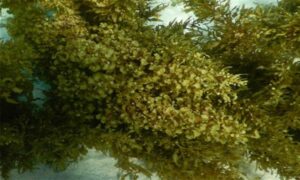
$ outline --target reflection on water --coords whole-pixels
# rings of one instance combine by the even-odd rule
[[[59,172],[55,172],[50,167],[42,166],[32,172],[26,172],[19,175],[15,169],[11,174],[11,180],[20,180],[18,179],[27,180],[38,179],[43,178],[43,180],[77,180],[81,179],[88,180],[99,180],[97,179],[106,180],[115,180],[120,178],[124,174],[121,169],[116,167],[117,161],[113,158],[93,149],[90,149],[87,155],[86,155],[77,163],[70,165],[65,171]],[[277,180],[281,179],[276,174],[276,172],[272,172],[260,171],[256,166],[255,162],[250,163],[246,160],[240,163],[240,170],[242,173],[245,180],[249,179],[272,180]],[[137,173],[139,180],[147,180],[149,179],[154,180],[158,180],[159,178],[156,173],[152,173],[150,178],[141,173]],[[132,159],[137,164],[143,166],[143,162],[136,159]],[[130,180],[130,177],[126,178]]]
[[[265,180],[274,179],[279,179],[275,171],[270,169],[263,171],[258,169],[255,162],[249,162],[246,157],[250,155],[249,150],[242,146],[231,146],[216,144],[212,144],[199,141],[188,141],[179,138],[177,139],[169,138],[154,134],[150,135],[146,132],[139,136],[135,136],[131,133],[100,133],[97,131],[92,137],[90,133],[85,139],[87,147],[92,147],[96,149],[90,149],[77,163],[73,164],[65,170],[61,172],[56,172],[44,166],[40,166],[39,169],[32,172],[27,172],[23,174],[12,173],[12,179],[16,180],[21,178],[25,180],[38,178],[49,179],[84,179],[88,180],[105,179],[118,179],[122,178],[129,179],[133,179],[138,178],[139,180],[148,179],[175,179],[198,179],[238,179],[242,177],[244,179],[260,179]],[[260,161],[267,167],[272,168],[274,164],[271,159],[267,162]],[[263,144],[261,148],[268,149]],[[261,158],[271,158],[265,157],[261,156]],[[66,149],[70,151],[73,149]]]

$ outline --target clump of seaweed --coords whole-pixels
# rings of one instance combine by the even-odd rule
[[[165,6],[153,6],[151,0],[90,0],[18,1],[2,0],[0,8],[8,8],[14,17],[9,19],[6,25],[12,40],[0,43],[1,82],[0,165],[2,176],[7,178],[11,169],[28,170],[41,163],[47,164],[58,170],[62,170],[86,153],[88,148],[95,148],[118,158],[118,166],[127,171],[134,174],[141,172],[149,176],[154,171],[163,179],[195,179],[213,177],[217,179],[236,179],[240,177],[239,164],[246,154],[259,163],[261,169],[276,168],[283,177],[296,177],[300,172],[300,148],[298,135],[300,127],[299,64],[293,63],[293,59],[299,57],[299,47],[300,21],[299,8],[291,8],[291,1],[283,0],[276,6],[258,6],[254,8],[230,8],[228,1],[202,1],[184,0],[187,9],[193,11],[198,18],[192,22],[171,23],[167,26],[153,27],[146,22],[157,20],[158,14]],[[35,78],[39,78],[52,87],[45,93],[47,97],[42,108],[35,108],[32,92]],[[131,157],[137,157],[145,163],[145,168],[130,162]],[[215,24],[203,28],[204,23]]]

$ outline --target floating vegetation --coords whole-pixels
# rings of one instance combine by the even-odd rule
[[[260,169],[266,170],[273,168],[284,178],[297,178],[300,173],[300,65],[293,62],[300,57],[300,1],[281,0],[277,6],[258,6],[254,8],[230,8],[228,1],[200,1],[190,0],[176,1],[185,3],[187,11],[192,11],[198,18],[184,22],[173,22],[166,26],[151,26],[149,21],[156,21],[159,13],[165,6],[154,6],[151,0],[83,0],[39,0],[1,0],[0,8],[8,8],[13,17],[8,19],[6,27],[11,37],[10,41],[0,42],[0,70],[1,74],[0,87],[0,167],[2,176],[8,179],[10,170],[16,168],[22,171],[30,170],[41,163],[49,165],[55,169],[62,170],[85,154],[88,148],[94,148],[118,159],[118,166],[130,174],[142,173],[148,176],[155,172],[161,179],[236,179],[243,177],[239,169],[241,161],[248,155],[250,159],[257,162]],[[32,94],[36,77],[49,86],[44,93],[47,98],[43,99],[42,107],[36,108],[36,97]],[[130,158],[137,158],[143,162],[143,166],[131,162]]]

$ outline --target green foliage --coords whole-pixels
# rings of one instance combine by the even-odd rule
[[[240,74],[248,80],[248,90],[240,92],[240,97],[249,98],[253,101],[252,103],[257,109],[261,109],[264,116],[260,120],[261,128],[259,131],[262,137],[258,140],[254,140],[249,142],[252,154],[251,157],[261,163],[263,168],[276,167],[280,173],[288,177],[300,175],[299,160],[300,149],[296,135],[287,133],[293,129],[299,132],[299,92],[299,64],[293,62],[294,59],[298,58],[300,53],[299,6],[296,1],[280,1],[279,6],[259,6],[249,9],[242,7],[240,8],[230,9],[228,4],[219,1],[215,4],[210,5],[211,11],[207,12],[207,3],[203,2],[187,1],[188,8],[194,11],[199,18],[192,30],[194,34],[198,37],[195,42],[201,49],[209,54],[213,59],[231,67],[231,72]],[[202,27],[206,22],[210,22],[213,26]],[[197,6],[196,7],[196,3],[201,3]],[[280,144],[281,148],[276,147]]]
[[[0,100],[8,103],[12,103],[17,104],[16,97],[19,95],[28,93],[32,87],[32,86],[28,79],[31,75],[32,71],[32,64],[31,60],[36,57],[32,49],[31,49],[21,40],[16,39],[14,42],[0,42],[0,69],[1,73],[0,88]]]
[[[98,4],[100,9],[105,13],[101,6],[112,6],[112,9],[106,8],[111,13],[94,22],[84,22],[82,18],[91,20],[90,15],[82,13],[82,16],[78,16],[83,9],[89,7],[86,1],[82,4],[78,3],[80,9],[75,9],[67,16],[63,13],[57,13],[53,21],[43,20],[38,16],[32,21],[41,21],[37,24],[32,24],[27,37],[33,41],[33,46],[39,50],[42,57],[48,58],[50,62],[43,62],[41,71],[49,73],[53,87],[57,96],[69,102],[62,108],[71,116],[80,117],[82,121],[97,119],[108,126],[116,127],[125,122],[132,130],[148,129],[163,132],[171,136],[183,135],[190,139],[194,139],[201,135],[208,141],[212,140],[223,143],[230,141],[238,143],[247,141],[247,126],[242,113],[238,114],[237,109],[242,109],[241,105],[236,103],[238,87],[246,84],[235,75],[231,75],[221,66],[212,62],[198,51],[191,42],[188,36],[184,34],[182,25],[174,25],[164,28],[160,28],[155,31],[149,27],[143,27],[133,32],[132,29],[142,25],[126,23],[119,24],[112,16],[115,10],[118,17],[118,6],[124,6],[118,3],[108,4]],[[132,1],[132,6],[140,7],[139,2]],[[92,13],[97,6],[90,5]],[[127,21],[134,22],[141,21],[137,15],[138,19]],[[136,19],[136,15],[126,14]],[[154,40],[154,43],[149,43],[148,39]],[[67,25],[70,30],[65,30]],[[127,22],[126,18],[121,22]],[[91,12],[87,10],[82,12]]]
[[[0,42],[0,73],[1,77],[0,82],[0,120],[1,118],[0,127],[0,147],[1,151],[0,158],[1,156],[0,167],[4,177],[9,169],[16,166],[14,164],[15,155],[22,151],[22,147],[24,147],[24,129],[26,128],[26,124],[31,115],[30,101],[32,100],[32,83],[30,79],[32,78],[32,71],[33,63],[37,56],[32,48],[28,47],[28,44],[20,37],[8,42]],[[28,165],[21,163],[24,167]],[[5,155],[8,150],[9,154]]]
[[[300,124],[300,79],[299,64],[292,61],[300,56],[299,48],[299,10],[291,5],[298,5],[296,1],[281,1],[278,6],[260,6],[248,9],[243,7],[231,9],[227,1],[204,1],[184,0],[187,10],[193,11],[198,18],[194,22],[172,23],[167,26],[152,27],[148,22],[157,20],[158,14],[165,6],[152,7],[152,1],[141,0],[111,1],[102,0],[24,1],[14,1],[4,0],[0,6],[9,8],[14,17],[9,20],[6,26],[13,40],[0,43],[1,83],[0,166],[3,177],[7,177],[10,169],[28,170],[41,163],[49,165],[58,170],[62,170],[87,152],[87,148],[96,148],[118,159],[118,166],[130,174],[141,172],[150,176],[154,171],[163,179],[211,179],[237,179],[242,176],[238,168],[245,155],[249,154],[250,158],[257,161],[262,169],[276,168],[283,177],[296,177],[300,171],[300,148],[298,135]],[[34,109],[32,95],[33,77],[38,77],[51,86],[44,107],[39,110]],[[134,157],[144,161],[144,166],[130,161]],[[20,95],[26,97],[27,101],[17,100]],[[189,27],[190,32],[184,32]]]

